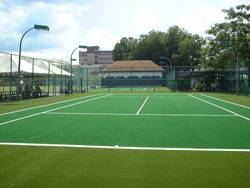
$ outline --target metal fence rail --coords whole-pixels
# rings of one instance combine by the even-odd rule
[[[47,60],[22,56],[21,63],[20,84],[17,83],[18,79],[17,69],[18,55],[0,52],[0,102],[32,98],[70,94],[71,92],[75,93],[88,92],[89,90],[107,92],[114,88],[128,88],[132,92],[133,88],[142,87],[151,87],[153,92],[157,88],[167,88],[167,90],[175,91],[224,92],[246,95],[250,95],[250,84],[249,71],[250,67],[239,67],[233,66],[224,70],[213,70],[191,66],[177,66],[165,67],[161,69],[156,69],[148,67],[142,67],[138,69],[131,67],[113,69],[109,69],[104,65],[75,65],[71,66],[69,62]],[[17,94],[18,85],[20,85],[20,95]],[[71,69],[72,71],[72,79],[71,76]]]

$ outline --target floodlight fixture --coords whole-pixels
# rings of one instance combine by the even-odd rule
[[[86,48],[85,49],[89,47],[85,45],[79,45],[78,48],[82,49]]]
[[[35,23],[34,28],[34,29],[39,30],[49,31],[49,27],[46,25],[36,25]]]

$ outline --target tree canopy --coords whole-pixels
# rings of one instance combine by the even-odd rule
[[[113,60],[130,60],[134,59],[141,60],[147,59],[152,60],[158,64],[160,57],[164,56],[170,59],[173,65],[179,66],[186,65],[193,65],[197,64],[201,55],[201,48],[204,43],[204,39],[197,35],[193,35],[185,30],[178,27],[178,26],[174,26],[169,28],[167,32],[151,31],[148,34],[139,36],[139,39],[129,38],[123,37],[120,42],[116,43],[115,47],[113,51]]]
[[[231,8],[227,10],[222,11],[228,15],[225,18],[226,21],[222,23],[218,23],[208,29],[207,33],[210,35],[207,40],[207,65],[218,68],[224,68],[232,64],[237,61],[237,58],[243,61],[250,59],[250,5],[240,5],[235,8]]]
[[[162,32],[153,30],[146,34],[141,35],[138,39],[130,37],[128,38],[124,37],[118,42],[116,44],[113,51],[113,60],[142,60],[147,59],[159,63],[160,57],[166,57],[171,61],[173,66],[180,66],[201,65],[217,69],[221,69],[226,67],[235,63],[237,58],[243,61],[250,60],[250,5],[239,5],[238,7],[222,10],[226,15],[224,23],[217,23],[209,28],[207,31],[208,37],[205,39],[199,35],[190,33],[184,29],[177,26],[170,27],[166,32]]]

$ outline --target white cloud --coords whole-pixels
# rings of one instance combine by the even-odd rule
[[[26,11],[22,8],[24,7],[14,7],[16,8],[12,8],[7,12],[0,12],[0,34],[1,32],[0,39],[1,39],[5,37],[18,38],[18,37],[15,32],[20,26],[24,19],[28,18],[27,17]]]
[[[142,6],[135,10],[134,13],[132,23],[130,27],[130,29],[129,34],[133,36],[137,36],[141,34],[147,33],[152,30],[155,29],[157,29],[160,25],[160,20],[157,16],[157,12],[153,9],[150,7],[143,5]]]
[[[34,40],[38,44],[49,45],[56,46],[55,49],[48,49],[53,50],[54,55],[62,55],[61,53],[65,52],[64,56],[72,50],[76,46],[79,44],[79,39],[81,39],[84,33],[84,29],[81,27],[81,23],[78,21],[79,17],[83,17],[84,14],[87,9],[85,6],[73,3],[69,4],[52,4],[39,2],[37,3],[32,3],[28,8],[23,6],[14,6],[9,9],[5,12],[0,12],[0,33],[1,31],[0,39],[12,38],[17,43],[12,45],[18,46],[19,41],[22,34],[27,28],[32,26],[35,22],[39,24],[46,24],[50,26],[50,33],[40,33],[35,35],[35,38],[28,38],[33,35],[29,33],[29,34],[25,39],[25,46],[34,45]],[[31,53],[24,52],[25,53],[29,54]]]
[[[189,32],[196,33],[202,35],[206,34],[204,33],[209,27],[210,26],[214,25],[217,22],[222,22],[224,18],[225,15],[222,13],[220,9],[213,5],[205,5],[194,9],[190,9],[185,13],[183,15],[178,24],[179,25],[184,28],[188,30]]]
[[[3,8],[4,6],[3,2],[1,0],[0,2],[0,8]]]
[[[107,49],[111,50],[114,44],[120,40],[120,37],[115,34],[110,32],[110,31],[100,28],[94,28],[92,29],[87,31],[85,37],[84,35],[85,39],[81,41],[84,43],[82,44],[93,45],[97,45],[101,47],[103,49],[107,50]]]
[[[31,52],[23,52],[29,54],[41,54],[45,57],[46,53],[49,59],[54,57],[63,58],[68,57],[73,49],[79,44],[88,45],[99,45],[103,50],[112,49],[115,43],[119,41],[121,37],[128,36],[137,37],[141,34],[147,33],[153,29],[162,31],[166,31],[170,25],[178,25],[194,33],[203,34],[212,25],[223,20],[225,15],[221,11],[221,9],[232,7],[242,3],[249,4],[249,0],[188,0],[169,1],[167,0],[128,0],[124,1],[110,0],[105,1],[99,0],[94,0],[87,2],[79,1],[63,2],[56,1],[56,4],[52,1],[32,1],[23,5],[14,1],[4,1],[0,0],[0,50],[4,51],[17,50],[20,38],[23,32],[35,23],[40,24],[46,24],[50,26],[50,33],[45,33],[35,32],[29,33],[25,40],[24,47],[29,48]]]
[[[217,3],[220,3],[223,7],[223,9],[227,9],[231,7],[233,7],[240,4],[249,4],[249,0],[221,0]]]

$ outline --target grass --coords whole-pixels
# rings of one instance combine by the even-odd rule
[[[3,91],[7,92],[11,90],[11,91],[15,91],[16,89],[15,85],[14,87],[13,85],[10,89],[10,86],[0,86],[0,92],[4,92]]]
[[[207,93],[208,95],[219,98],[220,99],[236,103],[247,106],[250,106],[250,96],[239,96],[231,94],[219,93]]]
[[[0,103],[0,113],[3,113],[18,110],[43,105],[49,104],[75,98],[80,97],[91,95],[96,93],[93,92],[90,92],[86,94],[84,93],[70,95],[56,96],[54,96],[41,98],[31,99],[19,101],[8,102]]]
[[[7,146],[1,145],[0,150],[0,187],[39,187],[152,187],[221,187],[238,187],[248,187],[250,183],[250,153],[238,152],[163,151],[149,151],[129,150],[43,147]],[[99,116],[43,114],[0,127],[0,141],[19,142],[85,144],[131,146],[174,147],[195,147],[250,148],[250,141],[249,137],[250,127],[248,121],[239,117],[180,117],[108,116]],[[105,112],[110,113],[136,113],[146,96],[150,97],[140,114],[163,113],[193,113],[228,114],[227,112],[189,97],[186,93],[170,93],[166,94],[153,92],[144,94],[114,94],[113,96],[100,99],[63,109],[56,110],[55,112],[82,113],[86,112],[95,113]],[[31,107],[83,96],[83,95],[53,97],[15,102],[15,106],[0,104],[0,113],[18,109]],[[249,118],[249,110],[236,106],[195,94],[192,94],[207,101],[224,107]],[[26,116],[51,109],[51,106],[24,112]],[[239,97],[242,104],[247,106],[249,98]],[[11,115],[10,117],[0,116],[0,123],[15,117]],[[65,104],[56,104],[53,108],[60,107],[71,103],[66,101]],[[233,95],[227,97],[237,102],[238,96]],[[82,102],[95,97],[73,101]]]
[[[250,162],[248,153],[201,152],[151,151],[110,150],[94,149],[51,148],[19,147],[15,147],[1,146],[0,149],[0,187],[16,187],[20,188],[33,187],[39,188],[50,187],[58,187],[62,188],[67,187],[105,187],[109,188],[114,187],[181,187],[191,188],[200,187],[206,188],[207,187],[233,188],[246,187],[250,184],[250,172],[249,170]]]

